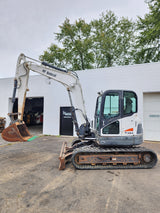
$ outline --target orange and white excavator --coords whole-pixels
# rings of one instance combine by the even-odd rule
[[[29,72],[32,71],[40,74],[56,81],[64,85],[67,90],[72,110],[71,112],[73,121],[78,138],[74,140],[71,147],[68,147],[66,143],[63,143],[59,158],[60,160],[59,170],[64,169],[67,162],[72,161],[73,165],[78,169],[114,169],[125,168],[129,169],[134,168],[151,168],[157,164],[157,156],[154,152],[139,145],[143,143],[143,130],[141,121],[138,116],[138,99],[136,93],[132,91],[120,90],[108,90],[98,95],[96,105],[94,120],[94,127],[91,127],[86,113],[82,89],[78,76],[75,72],[64,70],[53,66],[45,62],[41,62],[26,56],[24,54],[20,54],[17,63],[12,102],[14,103],[16,95],[16,91],[18,91],[18,113],[17,111],[18,119],[16,120],[11,119],[11,123],[2,133],[2,138],[8,141],[26,141],[33,136],[31,136],[23,120],[24,109],[25,105],[26,94],[28,87]],[[10,117],[13,117],[14,113],[9,113]]]

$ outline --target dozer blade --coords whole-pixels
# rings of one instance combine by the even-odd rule
[[[69,161],[72,155],[72,153],[73,149],[68,147],[67,148],[67,144],[68,143],[64,142],[63,143],[60,154],[59,158],[60,162],[59,166],[59,170],[64,170],[65,168],[66,163]]]
[[[23,142],[28,140],[28,139],[32,137],[28,130],[28,129],[24,122],[22,123],[17,122],[9,126],[5,129],[3,130],[1,135],[4,140],[11,142],[16,142],[18,141]]]

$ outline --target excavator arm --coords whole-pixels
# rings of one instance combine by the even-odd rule
[[[28,140],[31,136],[23,120],[24,108],[25,106],[26,94],[28,90],[28,84],[30,70],[31,71],[38,73],[48,78],[56,81],[62,84],[67,90],[69,97],[70,103],[72,107],[72,115],[73,121],[77,135],[82,138],[89,134],[90,134],[90,129],[88,120],[85,108],[83,95],[82,90],[78,77],[76,73],[71,71],[67,71],[53,66],[45,62],[41,62],[26,56],[24,54],[20,54],[17,61],[16,72],[14,82],[14,87],[13,91],[12,104],[14,104],[15,99],[17,90],[18,94],[18,120],[11,120],[11,125],[2,132],[2,136],[5,140],[10,141],[24,141]],[[13,113],[9,113],[10,117],[13,117]]]

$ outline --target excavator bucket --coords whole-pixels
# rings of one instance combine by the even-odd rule
[[[17,122],[13,124],[12,124],[3,130],[1,135],[3,139],[10,142],[14,142],[18,141],[22,142],[26,141],[32,137],[28,130],[28,129],[24,122],[22,123]]]

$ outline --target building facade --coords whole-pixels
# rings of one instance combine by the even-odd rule
[[[82,86],[86,109],[88,117],[93,121],[97,94],[99,92],[112,89],[132,90],[136,92],[138,97],[138,116],[143,120],[144,134],[144,139],[147,140],[160,141],[160,69],[160,63],[154,63],[135,65],[131,65],[98,69],[94,69],[81,71],[77,71]],[[69,109],[70,105],[68,94],[64,86],[57,82],[50,80],[43,76],[37,75],[31,75],[29,81],[29,92],[27,93],[26,112],[26,122],[31,122],[36,123],[43,122],[43,134],[52,135],[58,135],[62,134],[66,135],[68,131],[71,136],[73,127],[70,122],[70,130],[66,130],[65,131],[65,126],[69,126],[65,121],[65,119],[70,119]],[[7,125],[9,125],[9,119],[6,113],[11,112],[11,106],[12,108],[11,100],[13,89],[13,78],[7,78],[3,79],[0,79],[0,98],[1,102],[0,109],[0,117],[7,117]],[[39,119],[42,113],[43,115],[43,121]],[[36,119],[32,118],[36,115]]]

